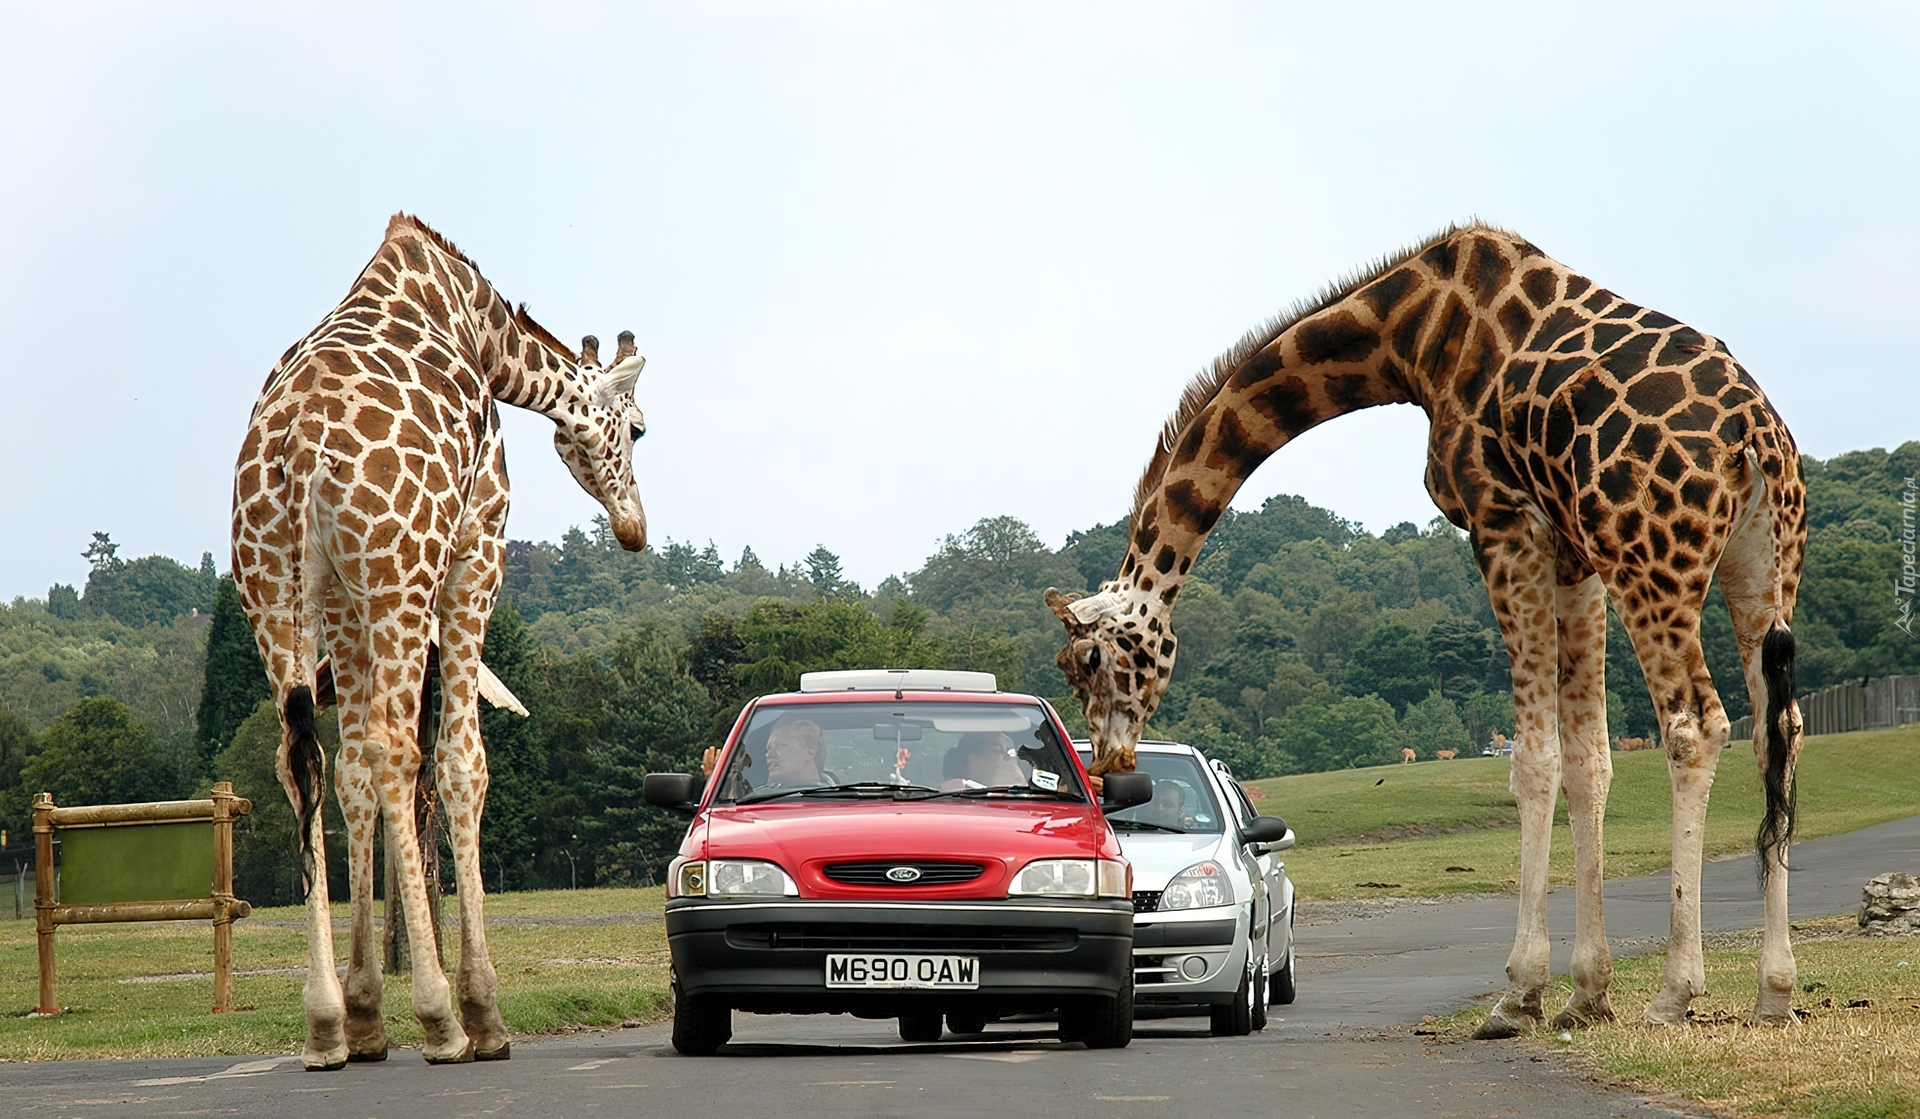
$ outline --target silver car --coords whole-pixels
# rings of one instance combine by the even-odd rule
[[[1106,813],[1133,868],[1135,923],[1135,1013],[1209,1011],[1214,1035],[1243,1035],[1265,1027],[1267,1006],[1294,1002],[1293,888],[1278,853],[1294,847],[1296,837],[1281,818],[1258,815],[1224,763],[1206,758],[1191,745],[1143,741],[1137,748],[1138,770],[1154,777],[1154,799],[1143,805]],[[1085,759],[1089,745],[1075,742]]]

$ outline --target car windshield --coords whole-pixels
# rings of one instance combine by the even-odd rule
[[[742,803],[786,797],[917,799],[939,797],[1086,799],[1077,773],[1043,708],[1033,703],[958,703],[897,701],[766,705],[755,711],[720,779],[718,801]]]
[[[1118,831],[1156,831],[1219,834],[1224,828],[1224,817],[1215,797],[1212,784],[1202,770],[1200,760],[1191,754],[1142,751],[1137,752],[1136,772],[1146,773],[1154,779],[1154,796],[1148,803],[1105,813],[1109,823]]]

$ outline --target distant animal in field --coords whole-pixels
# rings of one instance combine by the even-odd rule
[[[1403,748],[1402,753],[1402,758],[1403,764],[1410,764],[1415,761],[1416,755],[1415,751],[1411,748]]]
[[[1246,784],[1242,783],[1239,787],[1249,801],[1257,802],[1265,799],[1266,794],[1256,786]]]
[[[1618,737],[1615,741],[1615,748],[1619,751],[1624,752],[1637,751],[1652,748],[1654,741],[1652,737]]]
[[[1439,760],[1452,760],[1456,758],[1458,751],[1454,749],[1448,749],[1446,750],[1440,750],[1436,751],[1436,758]]]

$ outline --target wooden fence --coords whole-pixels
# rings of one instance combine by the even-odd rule
[[[1920,674],[1861,679],[1843,682],[1798,697],[1805,733],[1811,736],[1903,727],[1920,723]],[[1733,722],[1731,741],[1751,740],[1753,732],[1753,718],[1747,716]]]
[[[39,1016],[56,1015],[54,935],[59,925],[162,920],[210,920],[214,937],[215,1011],[232,1010],[231,923],[250,914],[250,904],[233,896],[233,823],[251,810],[251,802],[235,795],[229,782],[214,783],[210,799],[139,804],[56,807],[49,793],[39,793],[33,801],[35,853],[34,881],[39,963]],[[58,870],[55,861],[56,831],[60,833]]]

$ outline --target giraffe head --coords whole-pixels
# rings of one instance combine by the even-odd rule
[[[1093,774],[1134,769],[1136,743],[1165,691],[1173,663],[1176,641],[1153,610],[1157,600],[1110,586],[1091,596],[1076,598],[1049,587],[1045,601],[1067,628],[1067,642],[1055,659],[1083,706],[1094,755]]]
[[[637,354],[632,332],[621,332],[612,364],[602,368],[598,354],[598,340],[592,336],[584,337],[577,368],[584,387],[582,404],[570,415],[556,418],[555,447],[580,485],[606,508],[613,533],[625,550],[638,551],[647,545],[647,525],[633,471],[633,447],[646,430],[645,418],[634,398],[633,389],[646,360]]]

